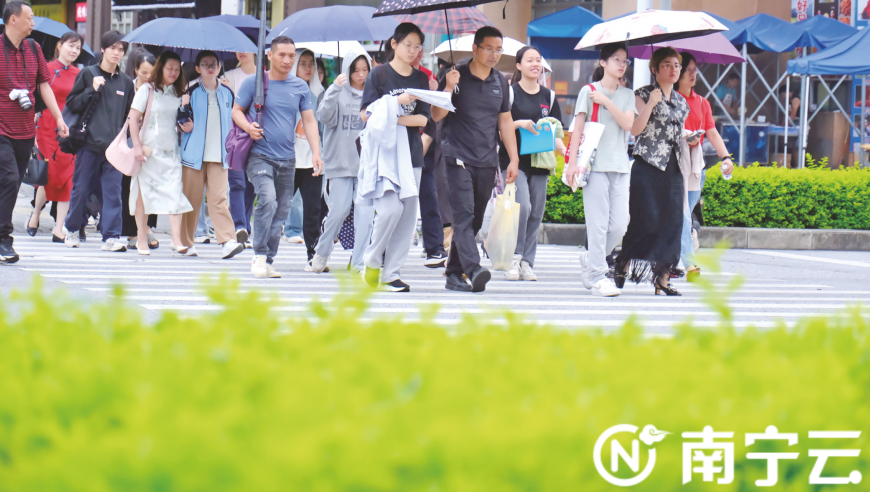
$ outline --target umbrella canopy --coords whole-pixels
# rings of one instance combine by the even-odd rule
[[[74,32],[67,26],[50,18],[34,16],[34,27],[33,31],[29,37],[35,39],[43,47],[44,53],[47,59],[53,58],[54,46],[63,35],[68,32]],[[81,53],[75,63],[86,63],[95,57],[91,48],[84,42]],[[3,20],[0,18],[0,26],[4,25]]]
[[[348,52],[352,52],[355,56],[368,54],[364,47],[358,41],[352,40],[343,40],[339,42],[299,42],[295,44],[297,51],[301,49],[308,49],[317,55],[321,55],[329,57],[344,57]],[[338,52],[339,46],[342,52]]]
[[[266,39],[266,43],[270,44],[273,39],[278,36],[288,36],[297,42],[328,41],[342,41],[350,39],[361,41],[379,41],[391,37],[398,23],[394,18],[372,18],[375,11],[374,7],[360,6],[336,5],[334,6],[304,9],[294,13],[273,28]]]
[[[832,47],[807,56],[788,61],[787,70],[790,73],[813,75],[870,75],[870,66],[867,62],[867,54],[870,50],[870,29],[865,28],[840,43]]]
[[[737,24],[743,28],[741,35],[729,37],[732,44],[739,46],[746,44],[754,48],[749,51],[757,54],[758,50],[779,53],[789,52],[802,45],[802,30],[791,23],[767,14],[757,14],[750,17],[737,21]]]
[[[124,37],[124,41],[132,43],[146,44],[167,47],[180,54],[183,61],[192,61],[200,50],[211,50],[217,52],[218,56],[233,58],[235,52],[255,53],[258,47],[239,30],[226,23],[211,20],[174,18],[158,18],[144,24]]]
[[[714,18],[702,12],[680,11],[669,11],[647,10],[622,17],[593,26],[577,45],[574,49],[600,49],[601,46],[614,43],[627,43],[631,45],[651,44],[705,35],[727,30],[728,29]]]
[[[245,34],[254,38],[258,36],[260,24],[260,20],[250,15],[218,15],[202,18],[204,20],[208,20],[226,23],[236,28]],[[266,31],[268,34],[269,30],[267,27]]]
[[[822,50],[831,47],[856,34],[858,30],[851,26],[822,15],[816,15],[794,24],[795,27],[800,28],[803,32],[800,44],[803,47],[810,47]]]
[[[439,34],[468,33],[473,33],[478,29],[485,26],[492,26],[493,24],[479,9],[471,7],[449,9],[442,12],[432,11],[409,15],[398,15],[394,18],[399,22],[410,22],[416,24],[424,33]]]
[[[629,52],[630,57],[642,59],[650,59],[653,51],[662,47],[671,47],[680,52],[688,52],[693,55],[699,64],[722,64],[741,63],[745,61],[736,48],[719,32],[701,37],[664,42],[648,45],[630,47]]]
[[[472,48],[474,35],[467,35],[459,38],[443,42],[430,53],[436,55],[447,61],[452,47],[453,55],[459,60],[472,56]],[[516,54],[525,44],[512,38],[503,37],[503,47],[504,51],[498,63],[495,68],[500,71],[507,72],[516,72]],[[545,71],[553,72],[546,60],[542,60]]]
[[[544,57],[555,59],[594,59],[598,57],[596,53],[589,51],[580,51],[572,49],[588,31],[593,26],[604,22],[601,17],[589,10],[578,6],[575,6],[537,19],[527,24],[527,34],[530,38],[530,44],[538,48]]]
[[[498,0],[384,0],[375,12],[374,17],[401,14],[412,14],[424,12],[445,10],[466,7],[473,7],[477,5],[494,2]]]

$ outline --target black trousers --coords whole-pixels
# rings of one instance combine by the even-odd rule
[[[433,256],[445,253],[443,245],[444,241],[443,226],[440,210],[434,159],[425,157],[419,192],[419,199],[422,228],[423,244],[427,255]]]
[[[14,139],[0,134],[0,240],[4,240],[11,235],[14,229],[12,221],[13,210],[17,199],[18,191],[21,185],[23,176],[30,159],[34,144],[34,138],[24,139]]]
[[[303,204],[303,236],[307,251],[308,260],[312,259],[315,251],[314,249],[320,236],[321,224],[321,209],[322,197],[323,175],[313,176],[313,169],[296,169],[295,174],[293,195],[299,189]]]
[[[455,159],[447,157],[445,161],[445,175],[449,190],[448,196],[453,215],[452,219],[453,237],[445,274],[464,273],[470,278],[480,267],[480,255],[475,238],[482,225],[485,211],[495,185],[496,167],[475,167],[466,163],[464,167],[458,165]]]

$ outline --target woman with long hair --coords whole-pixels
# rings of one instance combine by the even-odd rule
[[[550,169],[532,167],[532,155],[520,155],[518,176],[516,180],[516,199],[520,206],[520,215],[517,242],[511,266],[505,274],[505,279],[513,281],[520,280],[533,281],[538,279],[533,269],[537,245],[537,238],[544,214]],[[538,79],[543,71],[543,63],[540,51],[533,46],[525,46],[518,51],[516,57],[517,71],[511,81],[512,100],[511,111],[517,142],[521,139],[520,127],[537,134],[535,126],[541,118],[551,117],[561,121],[561,111],[552,91],[539,85]],[[499,161],[502,172],[506,172],[510,159],[504,145],[500,144]],[[556,138],[556,150],[564,156],[567,151],[561,139]]]
[[[130,206],[134,211],[139,230],[137,248],[140,255],[150,254],[146,239],[148,230],[146,214],[169,214],[172,237],[172,251],[185,255],[189,249],[182,244],[181,235],[182,214],[194,210],[183,193],[181,156],[177,130],[177,115],[185,85],[179,54],[164,51],[158,58],[149,84],[142,86],[135,96],[129,116],[130,132],[133,142],[135,158],[143,163],[140,172],[131,179]],[[147,109],[149,96],[153,93],[149,120],[141,123],[145,126],[144,141],[140,139],[140,122]],[[189,121],[180,127],[182,131],[191,132],[194,122]]]
[[[682,68],[680,55],[671,47],[656,49],[651,58],[649,67],[655,83],[637,89],[635,102],[638,113],[630,132],[637,137],[634,150],[635,161],[631,169],[629,205],[630,220],[616,264],[614,278],[617,287],[621,288],[626,279],[636,283],[651,281],[657,295],[663,292],[670,297],[681,295],[669,282],[671,272],[679,263],[684,197],[683,177],[680,168],[680,140],[689,109],[686,99],[675,89]]]
[[[139,48],[130,54],[132,74],[134,85],[137,90],[150,81],[156,62],[156,56],[141,48]],[[122,236],[128,237],[128,249],[135,248],[137,243],[138,229],[134,216],[129,209],[129,200],[131,177],[125,175],[122,179]],[[149,249],[158,249],[159,243],[152,231],[157,225],[157,215],[152,214],[147,217],[148,230],[147,239]]]
[[[34,203],[35,207],[27,225],[27,232],[34,237],[39,225],[40,212],[47,201],[57,202],[57,208],[55,226],[52,232],[52,243],[63,243],[65,235],[63,228],[65,219],[68,212],[75,160],[75,156],[61,152],[57,140],[55,119],[47,108],[39,115],[37,125],[37,145],[44,158],[48,161],[48,181],[46,185],[38,188]],[[64,109],[67,96],[72,88],[79,70],[73,64],[80,54],[84,41],[82,36],[74,32],[67,32],[59,40],[56,47],[54,60],[48,63],[48,69],[53,74],[49,82],[60,110]]]
[[[687,201],[684,213],[681,241],[681,261],[685,269],[687,278],[690,282],[700,274],[700,268],[692,263],[694,254],[694,245],[692,231],[692,211],[700,200],[706,174],[703,164],[703,152],[700,147],[706,137],[711,143],[722,161],[722,172],[727,175],[733,171],[733,163],[723,140],[716,128],[709,101],[695,93],[693,89],[697,80],[697,64],[695,59],[690,53],[682,52],[682,67],[677,90],[687,101],[690,111],[685,123],[685,129],[693,132],[704,129],[704,134],[685,142],[690,151],[681,153],[681,167],[687,192]],[[699,158],[693,160],[692,154],[699,151]]]
[[[581,276],[584,286],[597,296],[611,297],[619,295],[620,291],[606,275],[608,270],[607,256],[622,240],[629,222],[629,185],[631,168],[627,152],[627,134],[631,129],[637,113],[634,94],[631,90],[621,86],[619,82],[630,63],[626,49],[620,45],[608,45],[601,50],[598,65],[593,75],[593,83],[584,87],[578,95],[573,131],[581,136],[587,121],[597,112],[598,120],[605,127],[597,148],[594,160],[588,170],[579,168],[575,158],[571,157],[567,172],[570,182],[583,183],[583,198],[587,235],[587,251],[580,254]],[[571,138],[570,156],[576,156],[579,150],[580,138]]]

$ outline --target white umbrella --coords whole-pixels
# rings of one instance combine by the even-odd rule
[[[439,56],[439,58],[449,61],[451,45],[454,57],[457,61],[472,56],[472,49],[474,34],[460,37],[452,40],[443,42],[430,53]],[[507,37],[503,37],[503,48],[504,52],[495,68],[500,71],[507,72],[516,72],[516,55],[519,50],[526,45],[517,40]],[[545,71],[552,72],[550,65],[542,58]]]
[[[632,46],[653,44],[705,35],[729,29],[711,16],[703,12],[681,11],[668,11],[649,10],[625,16],[595,25],[583,37],[574,49],[597,49],[604,45],[614,43],[627,43]]]
[[[316,54],[331,57],[344,57],[348,51],[352,51],[355,56],[368,54],[364,47],[357,41],[350,40],[337,42],[333,41],[325,42],[302,42],[296,43],[297,50],[303,48],[308,49]],[[338,53],[339,47],[342,52]]]

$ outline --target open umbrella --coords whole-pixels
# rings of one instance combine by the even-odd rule
[[[33,16],[34,26],[33,31],[29,37],[34,39],[43,47],[44,55],[48,58],[53,58],[54,46],[65,33],[69,32],[73,32],[68,26],[52,19],[38,16]],[[94,57],[92,49],[84,42],[81,53],[75,63],[86,63]],[[4,25],[2,19],[0,19],[0,26]]]
[[[434,11],[443,10],[444,14],[446,33],[449,39],[451,33],[447,10],[474,6],[493,2],[498,0],[384,0],[373,15],[374,17],[404,14],[415,14]],[[451,64],[453,61],[452,44],[447,46],[451,51]]]
[[[663,47],[671,47],[680,52],[687,52],[693,55],[697,63],[720,64],[725,65],[735,63],[741,63],[745,61],[736,48],[720,33],[715,33],[700,37],[661,42],[648,45],[634,46],[629,48],[629,57],[643,59],[650,59],[654,50]]]
[[[339,42],[297,42],[296,45],[297,50],[302,49],[307,49],[318,55],[334,58],[338,57],[342,57],[348,52],[352,52],[355,56],[368,54],[364,47],[358,41],[342,40],[339,46],[344,50],[343,54],[338,52]]]
[[[246,35],[256,39],[259,33],[260,24],[260,20],[250,15],[217,15],[215,16],[205,17],[200,19],[226,23],[236,28]],[[267,35],[269,31],[267,27],[266,31]]]
[[[144,24],[127,35],[123,40],[132,43],[146,44],[171,48],[182,56],[182,61],[192,61],[200,50],[212,50],[225,57],[240,52],[255,53],[257,48],[251,40],[240,31],[226,23],[199,19],[169,18],[158,18]]]
[[[472,56],[472,48],[474,35],[467,35],[455,39],[443,42],[430,53],[444,59],[447,53],[451,53],[460,59]],[[507,72],[512,72],[516,71],[516,54],[525,44],[512,38],[503,37],[503,49],[504,51],[495,68],[500,71]],[[552,69],[546,60],[542,58],[542,61],[545,71],[552,72]]]
[[[701,36],[727,30],[725,26],[711,16],[703,12],[646,10],[594,25],[583,37],[574,49],[598,49],[605,45],[615,43],[625,43],[630,46],[645,45]]]
[[[445,10],[443,16],[440,12],[434,11],[408,15],[395,15],[396,20],[400,22],[410,22],[415,24],[425,33],[450,35],[452,26],[452,33],[473,33],[478,29],[484,26],[492,26],[493,24],[479,9],[472,7],[462,7]]]

